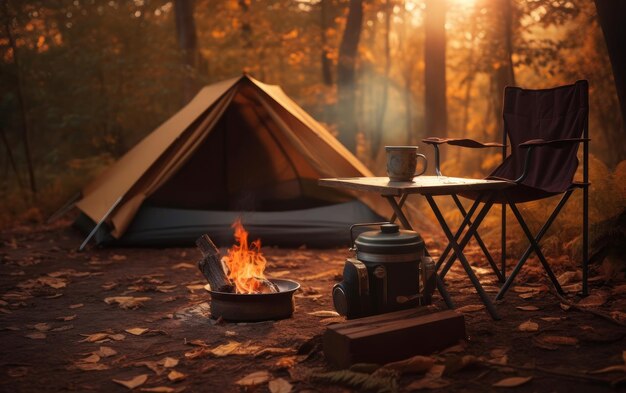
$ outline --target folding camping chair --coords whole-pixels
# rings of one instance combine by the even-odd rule
[[[588,81],[582,80],[573,84],[550,89],[532,90],[515,87],[505,87],[503,111],[504,127],[502,144],[477,142],[469,139],[455,139],[427,138],[422,141],[435,148],[435,165],[437,175],[441,176],[439,144],[447,144],[472,148],[498,147],[502,149],[503,161],[487,178],[512,181],[516,185],[497,192],[493,197],[496,203],[502,204],[502,241],[501,272],[497,267],[477,232],[473,234],[498,277],[503,281],[506,277],[506,210],[507,204],[517,219],[530,244],[517,263],[497,295],[496,300],[502,298],[530,255],[534,251],[557,291],[562,294],[562,290],[540,247],[539,243],[575,189],[580,188],[583,192],[582,296],[588,295],[588,153],[589,149],[588,126]],[[516,204],[537,200],[562,194],[559,202],[537,234],[533,236]],[[583,182],[572,181],[578,165],[577,151],[580,143],[583,143]],[[443,274],[450,268],[455,258],[454,252],[445,263],[446,250],[439,262],[444,263]],[[470,193],[460,193],[463,197],[475,200],[479,195]],[[463,216],[467,215],[459,200],[454,199]],[[511,145],[511,152],[507,157],[507,136]]]

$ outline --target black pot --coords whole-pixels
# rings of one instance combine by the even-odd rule
[[[285,279],[268,279],[278,287],[279,291],[275,293],[255,294],[241,294],[210,291],[211,297],[211,317],[215,319],[220,317],[226,321],[249,322],[269,320],[277,320],[291,317],[294,311],[294,302],[293,295],[296,290],[300,288],[300,284],[294,281]]]
[[[340,314],[345,315],[349,318],[354,318],[390,312],[415,307],[419,301],[419,271],[420,263],[424,256],[424,242],[418,234],[412,231],[400,230],[398,225],[389,223],[383,223],[378,231],[363,232],[354,242],[354,248],[356,252],[356,259],[352,258],[348,259],[344,267],[344,280],[333,287],[333,299],[335,307]]]

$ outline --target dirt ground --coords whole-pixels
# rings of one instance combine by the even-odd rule
[[[227,323],[210,320],[210,298],[196,264],[200,253],[194,248],[146,249],[90,249],[81,253],[75,251],[83,238],[65,222],[50,226],[22,227],[0,233],[0,390],[5,392],[90,391],[123,392],[134,386],[136,391],[235,392],[244,390],[262,392],[338,392],[363,391],[362,385],[353,378],[350,383],[328,382],[330,369],[320,348],[320,337],[328,325],[342,320],[331,315],[333,308],[329,289],[339,280],[347,249],[324,250],[263,248],[269,263],[267,276],[295,279],[303,286],[296,294],[296,311],[291,319],[254,323]],[[494,322],[483,309],[467,277],[457,265],[446,279],[453,298],[465,316],[467,340],[426,360],[428,371],[399,373],[387,370],[352,375],[369,378],[378,391],[408,391],[433,388],[439,391],[586,392],[612,392],[626,389],[626,326],[626,283],[608,282],[592,268],[590,296],[577,307],[569,308],[552,294],[538,266],[529,263],[504,301],[496,306],[504,319]],[[488,293],[495,295],[498,283],[482,263],[476,249],[467,250],[475,260],[476,270]],[[582,300],[575,295],[580,280],[564,275],[569,301],[575,304]],[[559,275],[572,268],[565,263],[556,268]],[[434,254],[440,244],[430,241],[429,250]],[[435,297],[436,308],[445,308],[439,296]]]

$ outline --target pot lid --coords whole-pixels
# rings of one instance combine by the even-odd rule
[[[355,241],[357,252],[365,252],[381,254],[399,254],[415,252],[419,252],[424,246],[423,240],[417,232],[405,230],[400,230],[397,224],[388,223],[380,226],[380,231],[371,231],[362,233]]]

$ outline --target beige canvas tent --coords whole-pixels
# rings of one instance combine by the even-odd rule
[[[84,189],[76,206],[83,212],[76,225],[88,231],[101,221],[105,224],[95,232],[97,243],[148,245],[189,244],[204,232],[221,242],[230,242],[232,238],[230,225],[238,215],[254,237],[259,237],[266,243],[321,246],[347,242],[349,225],[358,222],[375,221],[391,213],[383,198],[375,195],[353,195],[317,186],[317,179],[327,177],[372,176],[371,172],[320,124],[287,96],[280,87],[262,83],[247,75],[204,87],[186,106],[145,138]]]

